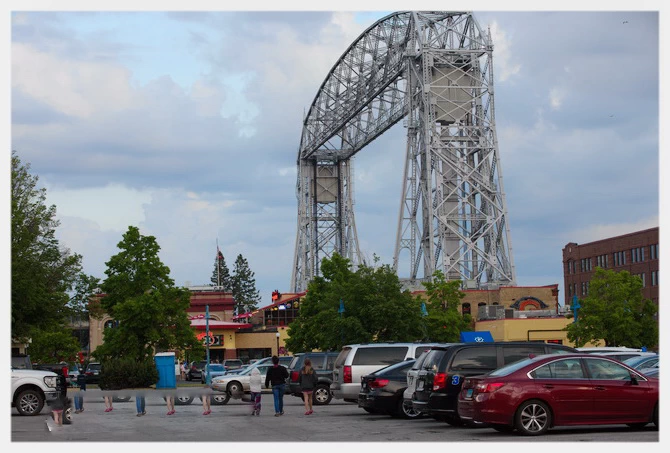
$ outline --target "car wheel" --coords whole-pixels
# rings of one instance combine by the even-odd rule
[[[510,433],[514,431],[514,427],[509,425],[497,424],[491,424],[490,427],[499,432],[506,433]]]
[[[190,405],[192,402],[194,398],[193,396],[176,396],[174,400],[175,401],[175,405]]]
[[[233,382],[230,382],[227,388],[228,389],[228,393],[232,396],[243,392],[243,387],[240,383],[236,381],[231,381]]]
[[[230,399],[230,395],[226,392],[226,393],[217,394],[213,394],[211,397],[211,404],[216,405],[224,405],[228,403]]]
[[[408,419],[417,419],[422,417],[422,413],[414,410],[413,406],[411,401],[407,401],[400,399],[398,406],[397,414],[396,415],[403,418]]]
[[[21,392],[18,396],[16,402],[16,407],[20,415],[29,416],[34,416],[40,413],[44,405],[44,400],[38,391],[28,389]]]
[[[516,413],[515,418],[515,427],[520,434],[530,436],[539,435],[545,433],[551,425],[552,417],[549,407],[543,402],[536,400],[530,400],[521,404]]]
[[[63,424],[72,424],[72,409],[70,406],[63,411]]]
[[[330,403],[332,399],[332,394],[328,385],[317,385],[313,393],[313,401],[314,405],[326,405]]]
[[[123,395],[121,396],[114,396],[112,400],[114,401],[112,402],[126,402],[130,401],[132,397],[127,395]]]

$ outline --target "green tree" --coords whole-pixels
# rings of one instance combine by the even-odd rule
[[[46,189],[37,187],[38,177],[30,174],[30,164],[22,164],[16,152],[13,150],[11,165],[11,320],[12,338],[18,341],[27,341],[31,336],[33,331],[56,331],[64,326],[70,314],[67,306],[69,299],[68,294],[76,277],[81,270],[81,256],[61,247],[55,235],[59,222],[56,218],[56,205],[46,206]]]
[[[235,301],[235,309],[238,314],[255,310],[260,299],[260,295],[256,288],[255,282],[254,273],[250,268],[247,260],[239,253],[234,264],[233,275],[231,279],[232,294]]]
[[[422,338],[420,302],[407,291],[403,291],[397,276],[387,264],[376,268],[361,266],[355,272],[351,270],[350,261],[335,253],[330,259],[324,258],[321,265],[321,275],[316,277],[309,283],[306,295],[302,301],[297,319],[290,324],[286,344],[288,349],[295,352],[317,349],[324,350],[339,350],[344,344],[375,341],[381,342],[400,341],[414,341]],[[344,307],[344,312],[340,314],[340,300]]]
[[[57,362],[74,360],[80,349],[79,341],[72,334],[67,328],[59,331],[46,331],[34,330],[29,350],[32,361],[44,363],[57,363]]]
[[[459,290],[462,281],[458,280],[447,281],[442,271],[438,270],[434,273],[432,282],[423,282],[422,284],[426,289],[426,307],[428,314],[423,320],[426,326],[427,337],[432,341],[441,342],[458,342],[460,338],[460,332],[472,330],[472,319],[470,314],[462,315],[458,309],[465,294]]]
[[[578,321],[566,327],[568,337],[578,348],[589,342],[597,343],[603,339],[606,346],[622,346],[638,348],[643,346],[652,347],[658,345],[659,328],[656,316],[658,309],[654,303],[642,298],[642,280],[626,271],[617,272],[597,267],[593,276],[590,281],[588,295],[580,301],[581,307],[578,311]]]
[[[224,257],[220,249],[217,253],[217,256],[215,260],[213,272],[210,280],[213,286],[221,286],[225,292],[231,291],[231,276]]]
[[[117,321],[117,326],[104,330],[104,343],[93,352],[93,356],[102,361],[115,357],[132,357],[140,361],[152,355],[154,351],[177,350],[186,350],[202,354],[203,346],[197,339],[186,312],[190,305],[190,293],[187,289],[175,287],[173,281],[169,276],[170,269],[159,260],[158,253],[160,249],[154,236],[142,236],[137,227],[130,226],[118,246],[121,251],[107,262],[106,279],[101,286],[105,295],[101,301],[102,309]]]

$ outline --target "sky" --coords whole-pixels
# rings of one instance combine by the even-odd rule
[[[59,243],[82,256],[84,272],[104,280],[106,265],[129,225],[138,226],[142,234],[154,236],[161,248],[159,255],[177,285],[209,285],[218,244],[231,271],[238,253],[247,258],[262,299],[259,306],[269,305],[272,289],[290,290],[297,222],[296,163],[303,117],[335,62],[364,30],[389,13],[407,8],[384,2],[385,9],[344,3],[341,10],[289,11],[215,11],[202,2],[159,10],[112,12],[124,5],[115,3],[100,11],[77,11],[76,5],[53,12],[48,2],[35,2],[31,8],[15,5],[8,17],[9,144],[47,190],[47,203],[57,205]],[[614,2],[611,11],[594,11],[589,2],[569,2],[556,11],[500,11],[498,6],[473,10],[481,28],[491,30],[494,46],[495,120],[518,286],[558,284],[563,302],[562,248],[569,242],[582,243],[659,226],[659,105],[659,2],[647,11],[633,11]],[[401,122],[356,155],[354,162],[355,216],[361,250],[369,258],[375,253],[384,264],[392,264],[407,134]]]

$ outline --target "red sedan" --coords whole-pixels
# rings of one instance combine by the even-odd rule
[[[564,354],[560,355],[544,355],[515,362],[484,375],[465,379],[459,396],[458,413],[462,419],[485,423],[499,431],[508,432],[515,430],[524,435],[537,435],[545,433],[550,427],[565,425],[625,424],[634,428],[641,428],[652,421],[658,428],[659,380],[645,376],[616,360],[591,354]]]

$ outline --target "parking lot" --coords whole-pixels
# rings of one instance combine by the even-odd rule
[[[176,415],[167,416],[165,403],[158,392],[147,396],[146,416],[136,417],[135,400],[114,403],[114,411],[104,413],[104,404],[100,391],[89,390],[85,399],[85,412],[73,415],[73,424],[49,429],[46,423],[53,424],[47,407],[36,417],[21,417],[13,407],[11,418],[11,441],[30,441],[141,442],[145,441],[166,442],[190,442],[197,441],[220,442],[410,442],[468,442],[472,441],[501,442],[659,442],[659,433],[651,424],[638,432],[624,426],[557,428],[540,437],[525,437],[503,434],[487,428],[456,428],[429,418],[414,420],[398,419],[383,415],[370,415],[355,405],[335,400],[327,406],[316,406],[313,415],[305,416],[301,400],[292,396],[285,396],[285,416],[274,417],[272,394],[264,394],[262,398],[263,409],[260,417],[250,417],[251,406],[236,399],[225,405],[212,407],[211,415],[203,417],[201,401],[196,398],[191,405],[176,407]]]

